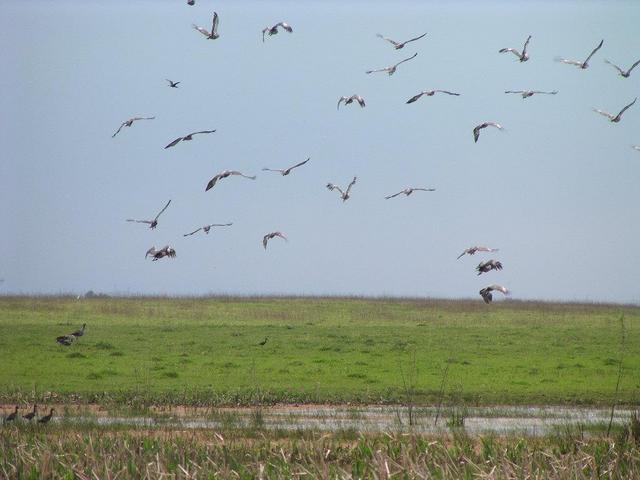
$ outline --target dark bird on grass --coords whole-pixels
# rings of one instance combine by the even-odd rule
[[[485,128],[489,126],[492,126],[498,128],[499,130],[503,130],[503,128],[500,124],[493,122],[485,122],[481,124],[476,126],[473,130],[474,140],[474,142],[477,142],[479,138],[480,134],[480,130]]]
[[[163,208],[156,216],[153,220],[144,220],[128,219],[125,221],[129,222],[142,223],[149,224],[149,225],[151,229],[155,229],[158,223],[158,219],[161,214],[165,211],[171,202],[171,200],[169,200],[165,206]]]
[[[350,197],[350,192],[351,188],[355,185],[357,179],[358,178],[354,176],[353,180],[351,182],[348,186],[346,190],[344,191],[340,188],[332,183],[328,183],[326,186],[330,191],[337,190],[340,194],[341,199],[342,197],[343,202],[349,199]]]
[[[623,78],[627,78],[630,76],[631,72],[636,66],[640,64],[640,60],[636,61],[629,69],[625,71],[618,66],[609,61],[605,59],[605,62],[615,68]]]
[[[598,45],[591,53],[583,62],[573,60],[569,60],[564,58],[559,57],[554,60],[563,63],[577,66],[582,69],[588,68],[588,62],[595,53],[602,47],[604,40],[602,40]]]
[[[310,160],[310,157],[306,159],[306,160],[294,165],[284,169],[274,169],[266,168],[266,167],[261,170],[265,171],[278,172],[283,176],[289,175],[290,174],[292,170],[305,164]]]
[[[17,418],[18,412],[19,407],[16,404],[14,412],[11,413],[5,417],[4,421],[5,423],[13,421]]]
[[[345,96],[341,96],[339,100],[337,105],[337,109],[339,109],[340,104],[344,101],[345,105],[349,105],[349,104],[353,103],[354,100],[358,102],[361,107],[365,107],[365,100],[360,95],[354,94],[349,97]]]
[[[266,251],[268,241],[273,238],[275,237],[279,237],[285,240],[286,241],[288,241],[287,237],[281,232],[277,231],[276,232],[272,232],[265,235],[264,236],[262,242],[264,248]]]
[[[230,226],[233,224],[231,223],[228,223],[224,224],[212,224],[206,225],[197,229],[192,232],[182,235],[185,236],[190,236],[198,232],[198,231],[202,230],[206,233],[204,234],[209,234],[210,229],[213,227],[223,227]]]
[[[262,341],[258,343],[260,344],[257,345],[263,346],[267,343],[268,337],[264,337],[266,338]]]
[[[473,246],[464,250],[457,258],[458,259],[465,255],[466,254],[470,255],[474,255],[477,252],[495,252],[499,250],[500,249],[495,248],[491,248],[483,246]]]
[[[399,65],[410,60],[414,58],[419,54],[417,52],[412,56],[402,60],[399,62],[391,66],[379,69],[365,71],[367,72],[364,73],[369,74],[379,72],[387,72],[389,76],[393,75]]]
[[[503,268],[501,262],[492,259],[485,261],[481,262],[476,268],[479,276],[483,273],[486,273],[492,270],[500,270]]]
[[[49,414],[40,418],[38,421],[38,423],[45,424],[49,422],[52,418],[55,410],[54,408],[51,408]]]
[[[155,115],[154,117],[134,117],[124,121],[112,136],[112,138],[116,136],[121,130],[124,127],[131,127],[134,122],[140,120],[151,120],[155,119]]]
[[[505,91],[505,94],[519,94],[521,95],[523,99],[525,99],[534,95],[535,94],[542,94],[555,95],[559,92],[557,91],[548,91],[550,92],[545,91],[523,90],[514,91],[508,90],[510,91]]]
[[[24,415],[22,417],[28,421],[30,421],[36,416],[37,412],[37,406],[35,403],[32,411]]]
[[[68,346],[72,345],[73,341],[74,341],[75,337],[71,335],[64,335],[56,337],[56,341],[62,345],[67,346]]]
[[[146,252],[145,259],[150,255],[152,256],[152,261],[156,261],[160,259],[165,257],[174,258],[176,257],[176,250],[171,247],[167,245],[161,249],[157,250],[154,245]]]
[[[425,33],[417,37],[408,40],[403,42],[398,42],[384,36],[378,33],[376,35],[377,37],[382,39],[392,44],[396,50],[401,49],[408,43],[411,42],[418,40],[424,37],[427,33],[426,31]]]
[[[479,293],[487,304],[491,303],[492,299],[492,291],[499,291],[506,295],[509,294],[509,290],[505,287],[497,284],[492,284],[480,290]]]
[[[216,182],[221,179],[226,178],[230,176],[240,176],[248,179],[255,180],[257,176],[249,176],[245,175],[238,171],[225,170],[214,176],[211,180],[210,180],[206,186],[205,191],[207,191],[215,186]]]
[[[527,52],[527,48],[531,38],[531,35],[529,35],[524,44],[523,49],[521,54],[517,49],[513,48],[503,48],[499,50],[499,54],[500,53],[510,52],[517,56],[520,62],[525,62],[529,60],[529,56]]]
[[[385,199],[388,199],[396,197],[402,194],[406,195],[407,196],[411,195],[414,191],[421,191],[432,192],[436,190],[435,188],[426,188],[408,187],[401,191],[392,195],[386,196]]]
[[[425,95],[428,96],[434,96],[436,92],[437,93],[443,93],[448,95],[457,96],[461,96],[459,95],[461,94],[443,90],[424,90],[426,91],[422,91],[418,94],[410,98],[406,103],[409,104],[415,102],[423,96]]]
[[[200,27],[194,24],[191,26],[196,30],[202,34],[208,39],[216,40],[220,36],[217,31],[218,29],[219,18],[217,12],[214,12],[212,22],[211,32],[202,27]]]
[[[263,43],[265,40],[265,33],[269,35],[269,36],[276,35],[278,32],[278,27],[280,27],[289,33],[292,33],[293,30],[292,27],[285,22],[280,22],[270,27],[265,27],[262,31],[262,35]]]
[[[83,336],[85,331],[86,325],[86,323],[83,323],[82,328],[75,331],[70,334],[71,335],[77,338]]]
[[[180,137],[177,138],[163,148],[167,149],[176,145],[180,142],[183,141],[190,141],[193,139],[193,135],[203,134],[207,134],[216,132],[215,128],[214,130],[210,130],[194,132],[184,136]]]
[[[598,113],[602,115],[607,117],[610,121],[614,123],[618,123],[621,119],[622,116],[625,111],[633,105],[634,105],[637,99],[637,96],[631,103],[627,105],[616,115],[611,114],[607,112],[597,109],[594,108],[593,110]]]
[[[174,88],[178,88],[178,86],[181,82],[179,81],[175,82],[169,79],[167,79],[165,80],[169,83],[169,87]]]

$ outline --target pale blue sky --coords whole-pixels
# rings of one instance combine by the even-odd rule
[[[628,67],[640,57],[639,2],[238,2],[197,0],[196,6],[166,1],[0,1],[3,74],[0,78],[3,160],[0,164],[1,235],[0,291],[16,293],[84,292],[186,294],[348,294],[477,298],[479,289],[490,283],[504,284],[516,299],[640,302],[639,208],[640,153],[629,147],[640,142],[640,104],[629,109],[618,125],[591,111],[593,106],[615,113],[640,93],[640,68],[622,80],[603,59]],[[207,193],[204,188],[211,176],[227,168],[258,176],[257,181],[227,178]],[[557,55],[583,60],[602,38],[606,41],[585,70],[552,61]],[[209,28],[213,10],[220,14],[219,40],[210,41],[191,28],[192,22]],[[406,99],[428,87],[462,92],[460,97],[434,96],[406,106]],[[359,180],[346,204],[324,187],[328,181],[344,186],[356,174]],[[520,47],[531,33],[530,61],[521,65],[512,54],[498,54],[500,47]],[[152,262],[143,258],[149,246],[176,248],[177,259]],[[455,259],[463,249],[478,243],[501,248],[497,254]],[[125,218],[152,218],[168,199],[173,199],[154,232]],[[377,32],[402,41],[427,31],[428,36],[398,51],[374,36]],[[218,132],[163,150],[168,141],[193,131],[216,128]],[[502,93],[510,89],[558,90],[560,94],[526,99]],[[500,259],[505,269],[477,277],[474,268],[481,259]],[[261,29],[284,19],[295,29],[261,41]],[[181,235],[208,223],[234,222],[231,228],[185,238]],[[361,93],[368,106],[335,109],[339,96]],[[507,131],[485,130],[474,145],[472,127],[488,119],[502,123]],[[283,168],[309,157],[311,161],[287,177],[260,171],[261,167]],[[417,58],[400,66],[393,76],[363,72],[392,64],[416,52]],[[134,115],[156,115],[156,120],[137,123],[111,138],[119,123]],[[434,187],[438,191],[384,200],[406,186]],[[282,230],[291,241],[272,240],[266,253],[261,244],[263,234]],[[182,82],[179,89],[167,88],[165,77]]]

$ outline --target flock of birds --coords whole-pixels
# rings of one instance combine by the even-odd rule
[[[20,406],[16,405],[14,411],[5,416],[2,423],[7,423],[14,422],[20,419],[30,422],[37,417],[37,404],[34,404],[32,410],[27,413],[23,415],[19,415],[19,407]],[[42,416],[37,419],[37,423],[43,424],[47,424],[53,417],[55,409],[50,407],[49,414]]]
[[[255,181],[256,176],[246,174],[236,170],[224,170],[211,178],[205,186],[205,192],[214,188],[219,181],[231,177],[238,177]],[[193,28],[204,36],[208,40],[215,40],[221,37],[218,31],[220,20],[218,13],[214,11],[210,30],[194,24]],[[582,61],[556,57],[557,62],[576,66],[583,70],[589,68],[589,62],[603,46],[605,40],[601,40],[586,58]],[[526,39],[522,48],[501,48],[497,53],[511,53],[522,63],[530,60],[528,49],[533,36],[529,35]],[[146,252],[145,258],[151,257],[153,262],[166,257],[175,258],[177,253],[173,247],[167,245],[160,249],[153,246]],[[330,182],[326,185],[327,190],[337,192],[343,202],[349,200],[357,180],[355,176],[345,188]],[[292,26],[282,21],[262,29],[262,40],[282,32],[293,33]],[[459,98],[460,93],[438,89],[421,91],[407,100],[406,104],[412,104],[425,96],[429,97],[440,94]],[[390,76],[396,73],[399,66],[416,58],[419,52],[415,53],[390,66],[365,71],[366,75],[385,71]],[[389,43],[398,51],[411,43],[422,39],[428,34],[426,32],[405,41],[397,41],[378,33],[376,36]],[[480,290],[479,294],[487,304],[492,301],[492,292],[497,291],[506,295],[510,292],[505,286],[493,284]],[[502,262],[492,259],[480,263],[476,268],[478,275],[503,269]],[[604,116],[614,123],[620,122],[624,113],[636,103],[636,98],[615,114],[594,108],[595,112]],[[505,130],[500,123],[493,121],[486,121],[475,126],[472,131],[474,142],[478,142],[482,131],[489,127]],[[507,90],[504,94],[518,94],[524,99],[537,95],[556,95],[559,91],[523,90]],[[362,108],[366,107],[365,99],[357,93],[349,96],[340,96],[337,105],[339,111],[341,104],[348,105],[356,103]],[[403,195],[408,197],[415,192],[434,192],[436,188],[418,187],[408,187],[398,192],[385,196],[387,200]],[[174,147],[184,141],[191,141],[195,135],[204,135],[213,133],[217,130],[202,130],[176,138],[164,147],[166,149]],[[262,168],[263,171],[278,173],[286,177],[295,169],[303,166],[309,162],[310,157],[303,161],[286,168]],[[152,220],[126,219],[127,222],[146,223],[152,229],[156,228],[160,215],[170,206],[171,199]],[[185,237],[193,235],[202,230],[207,235],[213,227],[230,227],[232,223],[208,224],[183,235]],[[286,235],[279,231],[265,233],[262,239],[262,247],[266,250],[269,241],[277,237],[287,241]],[[617,70],[621,77],[628,78],[635,67],[640,63],[640,59],[626,70],[605,59],[605,62]],[[156,117],[133,117],[123,122],[112,136],[114,137],[125,127],[131,127],[135,121],[152,120]],[[497,249],[479,246],[474,246],[466,249],[458,258],[466,254],[472,255],[478,252],[493,252]],[[170,88],[178,88],[180,82],[166,79]],[[193,5],[196,0],[189,0],[187,5]],[[640,150],[640,146],[633,145],[633,149]]]

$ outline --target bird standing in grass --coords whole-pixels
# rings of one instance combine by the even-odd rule
[[[51,408],[49,414],[40,418],[38,421],[38,423],[45,424],[49,422],[52,418],[55,410],[54,408]]]
[[[28,421],[30,421],[36,416],[37,412],[37,406],[35,403],[32,411],[24,415],[22,417]]]
[[[257,345],[263,346],[267,343],[268,337],[264,337],[266,338],[262,341],[258,343],[260,344]]]
[[[18,412],[18,408],[19,408],[16,404],[15,408],[14,412],[13,412],[6,417],[5,417],[4,421],[5,423],[13,421],[17,418]]]

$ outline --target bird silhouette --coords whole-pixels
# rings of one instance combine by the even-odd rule
[[[276,35],[278,32],[278,27],[280,27],[289,33],[292,33],[293,30],[292,27],[285,22],[280,22],[270,27],[265,27],[262,31],[262,39],[264,44],[265,38],[265,33],[269,35],[270,36]]]
[[[123,127],[131,127],[134,122],[140,120],[151,120],[155,119],[155,115],[154,117],[134,117],[124,121],[112,136],[113,139],[119,132],[120,132]]]
[[[459,95],[461,94],[443,90],[425,90],[410,98],[406,103],[408,104],[416,102],[419,99],[423,96],[434,96],[436,92],[437,93],[443,93],[448,95],[457,96],[461,96]]]
[[[346,190],[344,191],[339,187],[331,183],[326,184],[327,189],[331,191],[336,190],[340,193],[340,196],[344,202],[350,198],[350,193],[351,189],[355,184],[357,179],[358,178],[354,176],[353,180],[351,182],[348,186]]]
[[[46,424],[47,423],[52,419],[55,409],[53,408],[51,408],[49,414],[40,418],[38,421],[38,423],[42,424]]]
[[[623,114],[626,110],[636,103],[637,97],[631,102],[631,103],[627,105],[616,115],[611,114],[607,112],[597,109],[594,108],[593,110],[598,113],[602,115],[607,117],[612,123],[617,123],[620,121]]]
[[[203,134],[207,134],[216,132],[215,128],[214,130],[209,130],[194,132],[177,138],[164,147],[164,149],[167,149],[172,147],[178,144],[179,142],[184,141],[190,141],[193,139],[193,135]]]
[[[481,262],[476,268],[479,276],[483,273],[486,273],[492,270],[500,270],[503,268],[501,262],[492,259],[485,261]]]
[[[179,81],[175,82],[169,79],[167,79],[165,80],[169,83],[169,87],[174,88],[178,88],[178,86],[181,82]]]
[[[255,180],[257,176],[249,176],[245,175],[238,171],[225,170],[214,176],[211,180],[210,180],[206,186],[205,191],[207,191],[214,187],[218,180],[232,176],[240,176],[248,179]]]
[[[35,403],[32,411],[24,415],[23,414],[23,418],[27,420],[27,421],[31,421],[36,415],[37,411],[37,406]]]
[[[505,91],[505,94],[519,94],[521,95],[523,99],[525,99],[534,95],[535,94],[542,94],[555,95],[559,92],[557,91],[544,91],[526,90],[522,90],[514,91],[508,90],[510,91]]]
[[[527,48],[530,41],[532,37],[529,35],[524,44],[523,49],[521,54],[517,49],[513,48],[503,48],[499,50],[499,54],[500,53],[510,52],[517,56],[520,62],[525,62],[529,60],[529,56],[527,52]]]
[[[410,60],[414,58],[418,55],[417,51],[413,56],[406,58],[395,64],[391,66],[379,69],[365,71],[367,72],[364,73],[369,74],[379,72],[387,72],[389,76],[393,75],[399,65]]]
[[[142,223],[149,224],[149,225],[151,229],[155,229],[158,223],[158,219],[161,214],[165,211],[171,202],[171,198],[167,203],[162,209],[156,216],[153,220],[144,220],[128,219],[125,221],[129,222]]]
[[[509,290],[505,287],[497,284],[492,284],[480,290],[479,293],[487,304],[491,303],[492,299],[493,299],[491,291],[499,291],[506,295],[509,294]]]
[[[431,192],[437,190],[434,188],[426,188],[408,187],[401,191],[392,195],[386,196],[385,199],[388,199],[396,197],[402,194],[406,196],[412,195],[411,194],[415,191],[422,191]]]
[[[13,421],[17,418],[18,412],[19,407],[16,404],[15,409],[15,410],[4,418],[4,421],[5,423]]]
[[[624,78],[628,78],[630,76],[631,72],[636,66],[640,64],[640,60],[636,61],[628,70],[624,71],[623,69],[609,61],[605,59],[604,62],[610,65],[618,71],[620,76]]]
[[[274,169],[266,168],[266,167],[261,170],[265,171],[278,172],[283,176],[285,176],[290,174],[292,170],[305,164],[310,160],[310,157],[306,159],[306,160],[287,168],[283,169]]]
[[[146,253],[145,260],[150,254],[152,257],[152,261],[156,261],[160,259],[165,257],[174,258],[176,257],[176,250],[167,245],[158,251],[153,245]]]
[[[281,232],[277,231],[276,232],[272,232],[265,235],[264,235],[262,243],[265,250],[266,250],[268,241],[275,237],[279,237],[285,240],[286,241],[288,241],[287,237]]]
[[[208,39],[216,40],[220,36],[217,31],[218,29],[219,17],[216,11],[213,14],[211,32],[202,27],[200,27],[194,24],[192,26],[193,28],[202,34]]]
[[[224,224],[212,224],[206,225],[197,229],[192,232],[183,235],[184,237],[193,235],[194,234],[201,230],[202,230],[206,233],[204,234],[209,234],[210,229],[213,227],[224,227],[234,225],[231,223],[228,223]]]
[[[479,138],[480,132],[480,130],[485,128],[489,126],[492,126],[497,128],[502,131],[503,127],[499,124],[494,122],[485,122],[481,124],[476,126],[473,130],[474,140],[474,142],[477,142]]]
[[[348,97],[346,96],[341,96],[339,100],[337,106],[338,111],[339,107],[342,102],[346,105],[352,104],[354,100],[357,101],[361,108],[366,106],[365,101],[360,95],[354,94]]]
[[[481,246],[473,246],[464,250],[457,258],[458,259],[465,255],[466,254],[470,255],[474,255],[477,252],[495,252],[499,250],[500,249]]]
[[[396,50],[401,49],[408,43],[411,42],[418,40],[424,37],[427,33],[426,31],[425,33],[417,37],[408,40],[403,42],[398,42],[384,36],[378,33],[376,35],[377,37],[382,39],[392,44]]]
[[[602,47],[604,40],[602,40],[598,45],[583,62],[573,60],[569,60],[558,56],[555,60],[562,63],[567,64],[578,66],[579,68],[584,69],[588,68],[588,62],[597,51]]]

